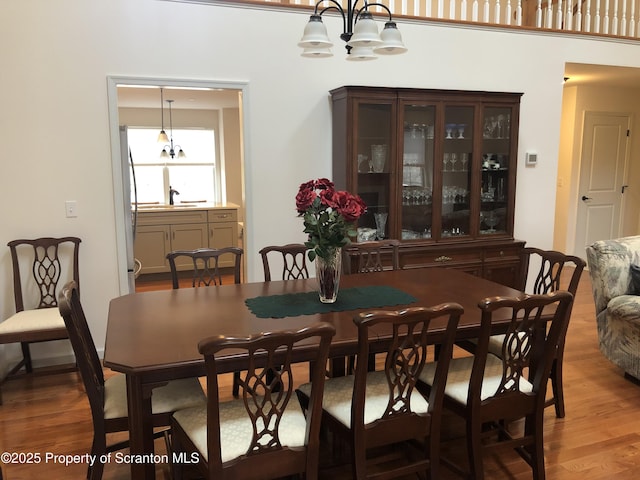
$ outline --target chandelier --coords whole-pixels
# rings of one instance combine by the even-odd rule
[[[314,12],[305,28],[302,38],[297,45],[304,49],[301,56],[308,57],[326,57],[333,56],[329,48],[333,45],[328,36],[326,28],[322,21],[322,16],[326,11],[335,10],[341,14],[343,21],[343,32],[339,37],[346,42],[347,60],[358,61],[372,60],[377,58],[377,55],[391,55],[404,53],[408,49],[404,46],[400,33],[388,7],[380,3],[372,3],[364,0],[361,7],[357,7],[360,0],[348,0],[346,10],[335,0],[321,0],[316,3]],[[374,6],[381,7],[386,11],[389,17],[382,32],[378,35],[378,28],[369,9]],[[328,3],[329,5],[319,10],[320,6]]]
[[[168,137],[164,129],[163,92],[163,88],[160,89],[161,95],[161,113],[162,117],[161,130],[158,139],[158,143],[163,143],[170,142],[165,144],[160,154],[160,158],[166,161],[170,158],[173,159],[176,155],[176,149],[178,158],[187,158],[185,153],[180,145],[174,145],[172,123],[172,109],[171,107],[174,100],[165,100],[169,104],[170,122],[170,136]]]

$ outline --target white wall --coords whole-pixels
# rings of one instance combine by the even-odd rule
[[[521,113],[515,236],[543,249],[552,245],[564,62],[640,66],[639,46],[556,36],[398,22],[409,53],[365,63],[346,62],[337,35],[340,22],[335,17],[324,20],[337,44],[330,59],[302,59],[297,45],[309,13],[145,0],[29,0],[6,0],[0,3],[0,17],[6,19],[0,32],[3,99],[0,120],[2,151],[0,245],[19,237],[76,235],[82,238],[81,255],[82,300],[99,349],[103,344],[109,300],[119,294],[107,92],[107,75],[248,82],[248,93],[245,98],[247,251],[249,280],[262,278],[257,250],[264,245],[304,240],[301,223],[294,213],[294,197],[299,183],[320,176],[331,176],[330,89],[347,84],[524,92]],[[8,249],[0,250],[0,318],[14,313]],[[77,200],[79,216],[71,220],[64,217],[64,200]],[[523,156],[528,151],[538,152],[538,167],[525,169]]]

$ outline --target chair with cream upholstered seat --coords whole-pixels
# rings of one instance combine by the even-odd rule
[[[182,410],[174,413],[172,424],[174,453],[187,452],[187,457],[197,452],[199,468],[206,479],[247,480],[264,480],[304,474],[306,479],[313,480],[318,478],[320,419],[324,378],[324,366],[335,327],[328,323],[320,323],[295,331],[276,331],[257,334],[244,338],[217,336],[202,340],[197,347],[204,356],[207,378],[207,406]],[[308,345],[310,339],[318,346],[315,367],[313,371],[310,406],[306,418],[297,398],[293,397],[295,379],[291,361],[294,348],[301,343]],[[240,381],[242,398],[220,403],[218,383],[218,353],[225,350],[247,353],[247,368]],[[176,479],[182,479],[181,465],[177,465]]]
[[[466,421],[466,437],[469,472],[462,471],[457,464],[442,458],[445,463],[466,478],[480,480],[484,479],[483,462],[484,452],[491,449],[511,447],[531,466],[534,480],[545,479],[543,432],[546,389],[550,373],[559,343],[568,323],[568,314],[573,302],[573,295],[565,291],[558,291],[550,294],[508,298],[504,297],[486,298],[478,304],[482,312],[480,331],[473,356],[456,357],[450,360],[447,382],[444,393],[444,407]],[[489,352],[489,344],[494,318],[508,322],[501,349],[503,356],[497,357]],[[434,373],[443,359],[441,354],[436,362],[427,364],[420,376],[419,388],[427,394],[434,383]],[[506,428],[510,421],[524,419],[523,435]]]
[[[64,322],[57,308],[57,291],[58,285],[70,280],[79,281],[79,246],[81,239],[74,237],[56,238],[47,237],[31,240],[15,240],[8,243],[10,249],[13,272],[13,282],[16,313],[0,323],[0,344],[21,343],[22,357],[19,363],[12,368],[7,376],[12,375],[24,368],[27,373],[33,373],[33,367],[30,349],[30,343],[44,342],[67,339],[68,335]],[[51,370],[51,373],[68,372],[71,368],[67,367]],[[22,274],[23,269],[32,274]],[[3,400],[0,394],[0,405]]]
[[[128,432],[128,410],[125,375],[117,374],[105,380],[103,371],[78,294],[77,285],[73,282],[69,282],[62,289],[59,296],[59,310],[68,331],[89,402],[93,422],[94,436],[90,453],[98,458],[107,453],[128,447],[128,441],[107,445],[107,433]],[[172,381],[160,387],[155,388],[152,393],[152,419],[154,427],[169,427],[172,412],[178,409],[205,404],[205,395],[197,378],[188,378]],[[104,464],[96,460],[93,466],[88,466],[87,479],[98,480],[102,478]],[[166,436],[166,428],[158,433]]]
[[[411,474],[421,474],[420,478],[438,479],[442,406],[448,363],[451,358],[456,329],[463,309],[459,304],[450,303],[429,307],[413,307],[398,311],[375,311],[358,314],[353,320],[358,328],[358,359],[367,359],[370,353],[369,338],[385,332],[391,337],[386,350],[380,353],[385,355],[384,370],[369,371],[367,362],[356,362],[355,374],[326,379],[323,400],[322,428],[349,444],[353,469],[352,478],[360,480],[367,478],[403,478]],[[440,358],[433,388],[425,398],[415,386],[425,363],[428,353],[436,340],[431,334],[433,328],[444,328],[438,337],[441,343]],[[383,448],[384,453],[377,458],[375,471],[367,461],[367,453]],[[304,384],[298,389],[300,397],[308,400],[311,384]]]

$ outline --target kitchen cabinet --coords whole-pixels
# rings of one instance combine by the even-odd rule
[[[183,207],[167,207],[166,209],[156,208],[150,211],[142,210],[138,212],[138,222],[134,245],[135,257],[142,263],[141,274],[170,272],[166,254],[174,250],[191,250],[199,248],[220,248],[238,245],[237,210],[232,208],[224,209],[202,209]],[[220,267],[234,267],[233,259],[221,257]],[[192,265],[184,262],[177,265],[178,269],[192,269]]]
[[[519,253],[524,243],[513,238],[520,94],[396,88],[345,86],[331,91],[333,122],[333,180],[338,188],[360,194],[369,209],[358,221],[358,239],[393,238],[401,240],[400,259],[403,268],[442,266],[457,268],[512,286],[516,285],[519,268]]]

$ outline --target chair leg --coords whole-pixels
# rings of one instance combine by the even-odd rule
[[[234,397],[238,397],[239,396],[240,376],[240,372],[237,371],[233,373],[233,380],[232,393]]]
[[[25,364],[25,368],[27,373],[32,373],[33,369],[32,364],[32,360],[31,358],[29,344],[22,341],[21,346],[22,352]]]
[[[562,362],[558,362],[558,359],[554,359],[552,366],[550,378],[551,378],[552,389],[554,398],[554,404],[557,418],[565,418],[565,411],[563,387],[563,379]]]
[[[467,454],[470,472],[470,478],[474,480],[484,480],[483,461],[482,455],[483,456],[481,439],[482,429],[482,424],[479,420],[469,419],[466,424]]]

